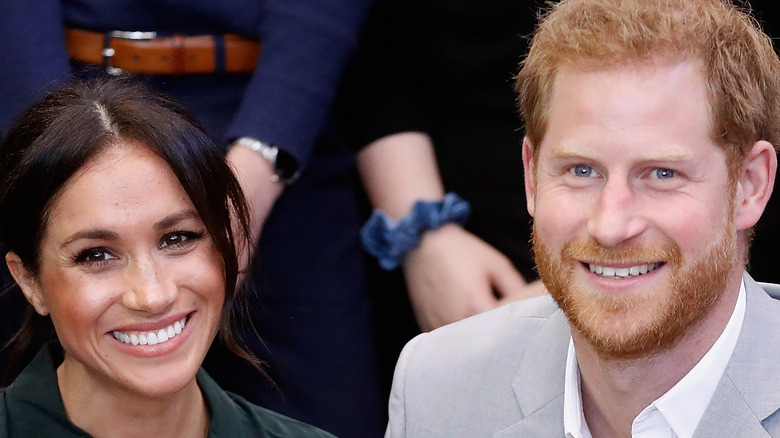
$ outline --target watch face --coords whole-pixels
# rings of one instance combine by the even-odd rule
[[[296,159],[292,155],[279,149],[276,158],[276,173],[282,181],[287,181],[291,182],[298,178],[298,164]]]

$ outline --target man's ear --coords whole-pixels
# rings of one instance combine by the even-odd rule
[[[525,191],[527,203],[527,209],[530,215],[533,217],[535,212],[535,196],[536,190],[535,186],[536,180],[533,156],[534,147],[528,138],[524,136],[522,148],[522,154],[524,173],[524,177]]]
[[[737,180],[735,203],[735,225],[738,230],[745,230],[755,225],[761,216],[772,193],[777,167],[777,155],[772,145],[768,142],[763,140],[755,143],[746,157]]]
[[[5,257],[8,268],[11,274],[27,299],[39,315],[45,315],[49,314],[49,308],[48,303],[39,285],[32,273],[27,270],[19,256],[13,252],[8,252]]]

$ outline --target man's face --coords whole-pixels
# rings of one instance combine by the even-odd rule
[[[562,69],[556,77],[548,117],[547,134],[538,150],[538,161],[532,163],[529,143],[524,146],[529,211],[534,217],[534,248],[540,276],[574,327],[601,355],[613,358],[631,358],[655,353],[670,348],[688,328],[706,316],[738,269],[733,199],[736,185],[730,182],[725,151],[710,139],[709,114],[704,77],[697,62],[683,62],[675,65],[629,66],[586,72]]]

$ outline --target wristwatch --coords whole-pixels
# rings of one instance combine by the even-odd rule
[[[250,137],[242,137],[237,140],[235,144],[249,149],[259,154],[270,163],[274,170],[274,174],[271,181],[287,185],[292,183],[297,180],[300,175],[299,167],[296,159],[290,154],[280,149],[276,146],[270,145]]]

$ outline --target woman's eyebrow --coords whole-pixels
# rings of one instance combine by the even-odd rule
[[[195,210],[191,209],[187,209],[170,215],[159,221],[154,224],[153,226],[155,230],[159,230],[171,227],[182,221],[190,219],[195,219],[200,220],[200,216]]]
[[[83,239],[110,240],[116,240],[119,238],[119,234],[113,231],[97,228],[99,229],[92,229],[82,230],[75,233],[68,237],[64,242],[62,246],[66,246],[76,241]]]
[[[99,228],[91,229],[81,230],[71,235],[64,241],[62,246],[66,246],[71,244],[76,241],[84,239],[105,240],[110,241],[119,239],[119,233],[107,229]],[[200,220],[200,215],[194,210],[189,209],[172,214],[155,223],[152,228],[159,230],[171,227],[182,221],[190,219],[196,219]]]

